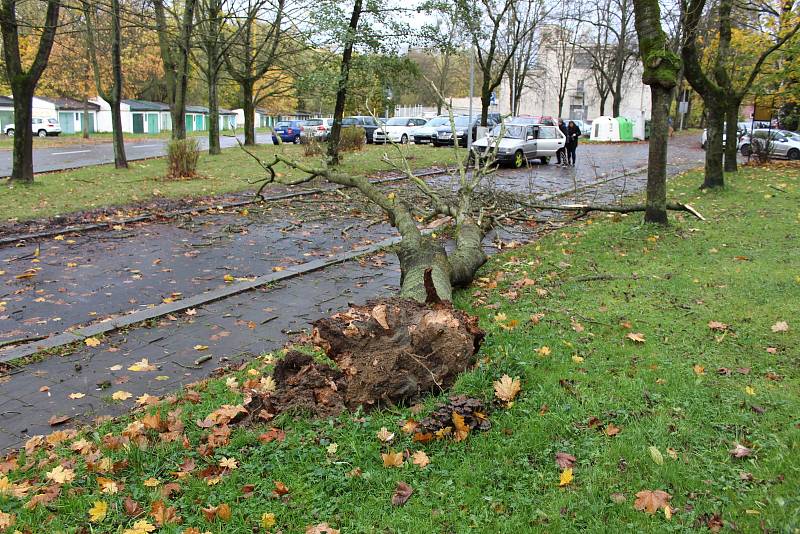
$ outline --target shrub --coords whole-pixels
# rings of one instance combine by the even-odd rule
[[[320,141],[315,138],[311,136],[302,136],[301,139],[301,143],[304,147],[304,156],[317,156],[323,154],[323,145]]]
[[[360,151],[362,150],[366,140],[366,133],[363,127],[357,126],[349,126],[341,128],[341,135],[339,145],[339,151],[343,152],[354,151]]]
[[[197,165],[199,158],[199,144],[196,138],[189,138],[181,140],[171,140],[168,146],[168,167],[167,178],[175,180],[196,178],[197,174]]]

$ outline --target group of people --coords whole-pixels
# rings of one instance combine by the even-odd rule
[[[578,146],[578,140],[581,135],[581,131],[573,121],[569,121],[566,125],[563,120],[559,118],[558,123],[559,130],[563,133],[566,138],[566,143],[565,147],[558,150],[557,155],[558,163],[562,166],[575,166],[577,144]]]

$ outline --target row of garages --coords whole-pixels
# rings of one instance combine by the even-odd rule
[[[84,102],[69,98],[33,97],[32,117],[36,118],[57,118],[63,134],[78,133],[83,131],[84,114],[88,114],[88,129],[90,133],[112,131],[111,106],[99,96]],[[121,103],[122,132],[137,134],[149,134],[172,130],[172,121],[168,104],[134,99],[125,99]],[[185,124],[187,132],[204,131],[209,130],[209,109],[204,106],[186,106]],[[229,131],[244,126],[244,113],[242,109],[232,110],[219,108],[219,127],[221,131]],[[0,131],[13,122],[13,99],[0,96]],[[257,107],[255,121],[256,128],[268,127],[274,123],[274,118],[268,115],[266,111]]]

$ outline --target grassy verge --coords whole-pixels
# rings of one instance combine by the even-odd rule
[[[741,531],[792,531],[800,526],[798,361],[800,294],[800,173],[796,170],[743,170],[724,191],[698,194],[699,175],[687,175],[673,182],[672,198],[693,204],[710,219],[707,223],[677,216],[669,229],[641,225],[641,216],[599,217],[491,259],[475,286],[457,294],[457,304],[479,315],[488,335],[477,367],[460,378],[454,390],[490,402],[492,429],[458,442],[448,440],[417,444],[399,427],[409,419],[421,419],[438,400],[429,398],[421,412],[398,408],[325,420],[285,417],[248,429],[196,423],[224,405],[242,403],[241,383],[268,388],[259,381],[271,370],[270,360],[260,360],[228,377],[212,380],[146,411],[161,417],[106,423],[96,431],[74,436],[65,431],[31,441],[29,451],[0,464],[0,517],[21,531],[80,532],[95,509],[92,531],[137,533],[163,522],[160,532],[304,532],[307,526],[325,522],[345,532],[683,532],[733,527]],[[522,391],[509,407],[493,402],[493,382],[504,374],[521,378]],[[668,514],[663,506],[652,515],[635,508],[636,493],[661,490],[670,496]],[[406,459],[401,467],[385,467],[380,453],[424,450],[431,462],[423,469]],[[415,489],[405,506],[392,507],[391,498],[400,480]],[[570,478],[556,463],[557,452],[575,456]],[[383,426],[396,435],[388,446],[375,436]]]
[[[55,148],[73,145],[107,143],[111,143],[113,138],[113,134],[109,132],[92,133],[88,139],[84,139],[82,133],[67,134],[62,133],[57,136],[53,136],[42,138],[35,136],[33,138],[33,148]],[[164,131],[154,134],[139,134],[125,133],[124,138],[126,143],[139,142],[157,139],[171,139],[171,131]],[[13,137],[0,135],[0,150],[9,150],[13,149]],[[206,131],[187,132],[188,137],[208,137],[208,132]],[[271,130],[265,128],[257,128],[256,133],[266,133]],[[220,135],[231,135],[231,130],[224,130]],[[241,133],[240,129],[237,133]]]
[[[263,169],[251,157],[238,148],[229,148],[218,156],[201,155],[198,168],[202,178],[185,181],[167,181],[162,178],[166,173],[166,160],[162,158],[132,162],[128,170],[117,170],[111,165],[101,165],[60,172],[37,175],[35,183],[29,186],[0,187],[0,211],[4,218],[22,220],[63,214],[82,210],[121,205],[149,200],[155,197],[179,198],[220,194],[257,188],[252,182],[265,176]],[[381,160],[384,153],[392,154],[393,148],[367,145],[362,152],[345,154],[342,166],[343,171],[361,175],[389,169],[388,165]],[[446,165],[453,161],[453,151],[424,146],[406,145],[403,149],[414,168],[422,168],[434,165]],[[278,149],[302,159],[303,147],[292,145],[259,145],[252,151],[265,160]],[[285,170],[288,176],[295,174],[293,170]]]

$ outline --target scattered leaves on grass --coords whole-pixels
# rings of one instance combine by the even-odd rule
[[[724,331],[727,330],[729,325],[726,324],[718,321],[710,321],[708,324],[709,329],[714,330],[720,331]]]
[[[416,465],[421,468],[425,468],[426,466],[430,464],[430,460],[427,454],[424,451],[420,450],[415,452],[412,456],[412,462]]]
[[[409,499],[413,493],[413,488],[409,485],[404,482],[400,481],[397,484],[396,488],[391,500],[393,506],[401,506],[405,504]]]
[[[631,332],[625,335],[625,337],[637,343],[643,343],[645,342],[645,338],[644,334],[640,333],[635,333]]]
[[[785,321],[780,321],[772,325],[771,329],[773,333],[776,333],[789,331],[789,326],[787,322]]]
[[[662,455],[658,448],[654,446],[649,446],[648,450],[652,459],[656,464],[660,465],[664,465],[664,460]]]
[[[261,525],[265,530],[269,530],[276,525],[276,518],[274,513],[270,513],[264,512],[261,517]]]
[[[512,402],[521,389],[521,385],[519,377],[515,377],[512,379],[509,375],[505,374],[499,380],[493,383],[496,398],[508,403]]]
[[[649,514],[655,514],[658,509],[665,509],[665,515],[669,506],[668,502],[671,498],[671,495],[661,490],[644,490],[636,493],[636,499],[634,503],[634,508],[640,511],[644,511]]]
[[[735,442],[734,448],[729,451],[732,456],[736,458],[741,458],[748,457],[752,455],[752,449],[746,447],[737,442]]]
[[[331,527],[326,523],[320,523],[316,525],[310,525],[306,527],[305,534],[340,534],[339,530]]]
[[[561,472],[560,476],[559,487],[563,487],[571,484],[573,477],[573,472],[572,468],[566,468]]]
[[[400,467],[404,464],[403,453],[401,452],[391,452],[381,454],[383,461],[384,467]]]
[[[612,437],[617,435],[621,432],[621,428],[616,426],[612,423],[609,423],[605,428],[603,431],[606,436]]]
[[[386,427],[382,427],[376,434],[377,438],[383,443],[389,443],[395,438],[395,434],[390,432]]]
[[[74,480],[75,476],[73,469],[64,468],[60,464],[46,474],[47,479],[51,480],[58,484],[63,484]]]
[[[574,465],[577,459],[572,455],[565,452],[556,452],[555,459],[556,463],[560,468],[565,469],[571,469]]]

